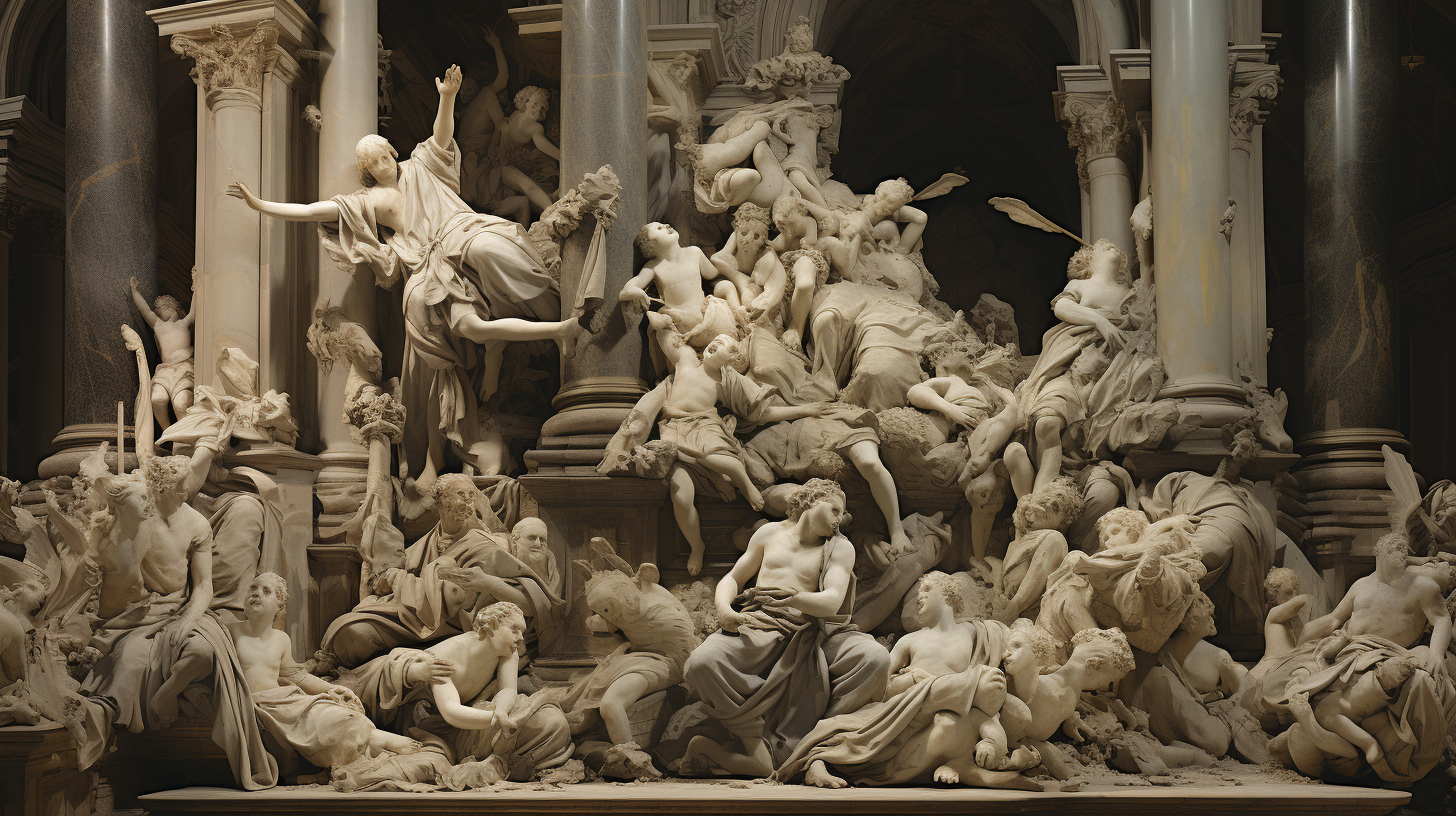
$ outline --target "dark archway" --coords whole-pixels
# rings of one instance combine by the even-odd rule
[[[1063,127],[1055,120],[1052,95],[1057,90],[1055,66],[1075,62],[1059,28],[1032,5],[966,0],[863,4],[841,24],[838,19],[823,27],[836,33],[818,47],[852,72],[843,97],[840,151],[832,163],[836,178],[863,193],[885,178],[905,176],[918,190],[958,166],[971,182],[946,196],[918,203],[931,217],[924,241],[924,259],[942,287],[941,297],[957,309],[969,309],[985,291],[1015,305],[1026,352],[1038,352],[1040,335],[1053,321],[1046,303],[1065,285],[1065,263],[1075,246],[1071,241],[1015,224],[985,203],[991,195],[1022,198],[1043,214],[1075,232],[1080,224],[1080,197],[1073,158]]]

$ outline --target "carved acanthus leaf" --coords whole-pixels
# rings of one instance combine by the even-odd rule
[[[1067,93],[1062,97],[1063,115],[1068,132],[1068,145],[1076,150],[1079,177],[1085,185],[1087,177],[1087,163],[1095,159],[1107,157],[1126,157],[1133,143],[1124,108],[1119,99],[1110,93]]]
[[[235,35],[227,24],[220,23],[212,25],[210,38],[200,38],[182,34],[174,35],[171,41],[172,51],[195,62],[190,74],[196,83],[209,95],[221,89],[237,89],[257,92],[261,91],[262,75],[272,59],[278,31],[277,24],[270,20],[264,20],[244,36]]]

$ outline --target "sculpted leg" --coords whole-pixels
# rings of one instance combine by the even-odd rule
[[[502,178],[507,186],[524,194],[538,210],[544,210],[551,205],[552,200],[537,184],[516,167],[512,166],[507,166],[503,168]]]
[[[630,726],[627,709],[652,691],[652,681],[642,674],[632,673],[620,678],[611,684],[603,695],[599,707],[599,712],[612,743],[619,745],[632,741]]]
[[[892,548],[899,553],[911,552],[911,543],[904,529],[900,514],[898,497],[893,478],[880,459],[878,443],[872,440],[864,440],[851,446],[847,452],[850,461],[869,484],[872,494],[885,518]]]
[[[975,478],[966,487],[966,497],[972,508],[972,557],[984,566],[985,554],[993,528],[995,519],[1003,507],[1007,497],[1006,480],[997,472],[999,468],[993,467]],[[961,569],[963,565],[951,565],[956,569]]]
[[[1041,489],[1048,485],[1060,475],[1062,455],[1061,435],[1065,427],[1063,422],[1056,417],[1043,416],[1036,421],[1034,434],[1036,438],[1038,453],[1036,476],[1033,491]]]
[[[756,512],[763,509],[763,497],[758,489],[749,478],[743,462],[736,457],[723,454],[711,454],[702,458],[703,465],[715,472],[723,474],[742,494]]]
[[[1025,447],[1020,442],[1014,442],[1007,445],[1003,458],[1015,497],[1019,500],[1033,491],[1035,476],[1035,471],[1032,465],[1029,454]]]
[[[888,681],[890,660],[888,650],[865,632],[853,631],[836,634],[825,641],[824,650],[829,669],[831,689],[831,702],[825,714],[825,718],[859,710],[869,703],[882,698]]]
[[[150,705],[161,729],[169,728],[179,716],[179,696],[190,684],[201,681],[212,673],[214,660],[213,650],[202,637],[194,634],[187,638],[177,659],[173,664],[167,678],[151,698]],[[165,637],[166,629],[157,637]]]
[[[163,430],[167,429],[172,423],[172,419],[169,410],[171,406],[171,400],[165,388],[159,384],[153,384],[150,396],[154,417]],[[180,418],[183,412],[179,411],[176,416]]]
[[[674,466],[668,475],[668,485],[675,518],[680,531],[688,542],[691,550],[688,568],[690,574],[695,575],[700,572],[704,553],[704,543],[701,536],[699,515],[695,507],[695,489],[690,473],[682,466]]]

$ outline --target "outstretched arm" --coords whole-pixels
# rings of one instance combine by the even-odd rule
[[[533,141],[535,145],[542,153],[559,162],[561,158],[559,149],[546,138],[543,128],[538,126],[533,136]]]
[[[242,182],[233,182],[227,189],[228,195],[244,200],[251,208],[266,215],[288,221],[335,221],[341,216],[338,204],[331,200],[318,202],[311,204],[296,204],[267,201],[259,198]]]
[[[196,277],[197,271],[195,266],[192,272],[191,289],[192,295],[189,302],[189,310],[187,314],[181,321],[183,326],[190,326],[195,322],[196,308],[198,301],[196,294]]]
[[[145,300],[140,294],[138,288],[138,278],[132,277],[130,281],[130,292],[134,304],[143,317],[146,323],[151,327],[155,327],[158,318],[149,307]]]
[[[436,78],[435,83],[440,96],[440,101],[433,129],[433,139],[438,147],[449,150],[454,134],[454,109],[455,99],[463,78],[461,70],[457,65],[452,65],[446,71],[444,79]]]

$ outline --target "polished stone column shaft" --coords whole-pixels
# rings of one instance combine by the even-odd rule
[[[554,404],[558,412],[543,428],[543,438],[613,434],[645,387],[639,375],[642,358],[641,335],[634,319],[630,321],[615,298],[637,267],[633,241],[646,219],[647,137],[646,113],[649,100],[647,76],[646,5],[632,0],[568,0],[562,7],[562,185],[567,188],[605,164],[611,164],[623,186],[617,217],[607,236],[605,300],[593,340],[580,348],[575,358],[563,361],[563,383]],[[563,249],[561,289],[564,311],[574,299],[593,226],[588,222],[568,239]]]
[[[1397,9],[1394,0],[1333,0],[1305,5],[1305,157],[1304,270],[1305,394],[1298,450],[1304,456],[1297,477],[1312,512],[1306,547],[1335,593],[1372,567],[1372,544],[1388,525],[1383,508],[1371,500],[1372,491],[1386,490],[1381,445],[1407,453],[1409,445],[1398,431],[1394,315],[1396,288],[1394,269],[1398,220],[1395,183],[1397,108]]]
[[[260,191],[262,175],[261,142],[262,102],[258,90],[228,87],[208,92],[205,101],[212,118],[206,165],[210,179],[204,205],[206,248],[203,267],[199,271],[199,304],[195,338],[196,383],[210,384],[215,376],[215,362],[222,349],[237,347],[257,362],[260,358],[260,236],[262,215],[239,199],[226,194],[228,184],[235,181],[247,184],[250,190]]]
[[[1237,419],[1243,412],[1243,392],[1234,379],[1232,344],[1232,304],[1229,242],[1219,228],[1229,204],[1229,159],[1228,0],[1151,0],[1152,62],[1152,182],[1158,347],[1168,378],[1161,396],[1185,399],[1185,412],[1198,414],[1202,427],[1217,428]],[[1183,446],[1222,443],[1193,436]]]
[[[115,433],[116,404],[132,404],[137,394],[136,371],[119,331],[120,324],[140,325],[127,293],[129,280],[135,276],[144,295],[155,295],[157,276],[157,28],[144,12],[154,4],[148,0],[70,0],[66,3],[67,61],[65,150],[66,209],[65,350],[64,420],[67,426],[56,443],[88,446]],[[42,468],[42,477],[74,471],[78,457],[51,457]]]

